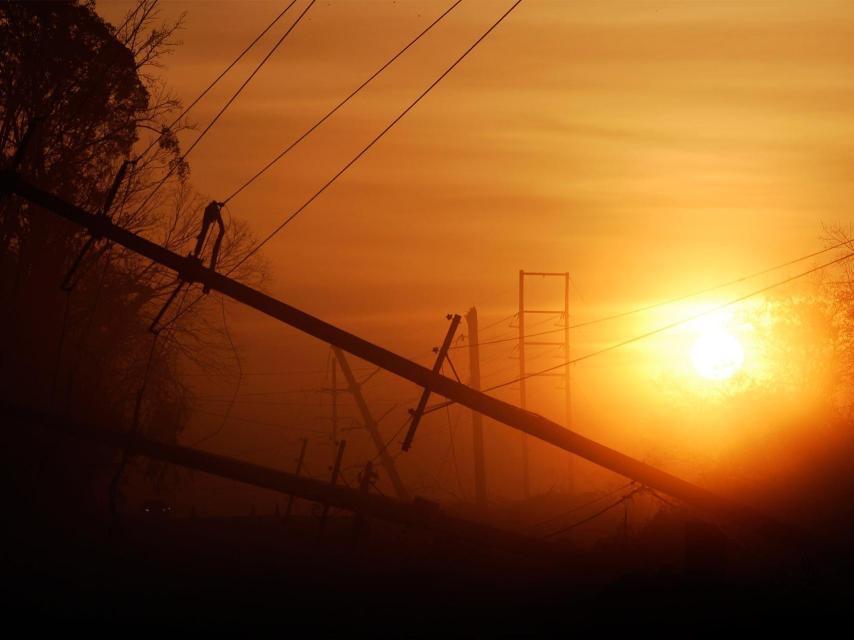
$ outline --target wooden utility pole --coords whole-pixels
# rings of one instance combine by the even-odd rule
[[[564,368],[565,380],[565,412],[566,428],[572,429],[572,398],[571,389],[570,366],[571,355],[570,348],[570,330],[569,299],[570,277],[568,272],[565,273],[564,296],[564,310],[563,314],[564,332],[564,351],[566,364]]]
[[[336,360],[332,358],[331,365],[331,387],[321,389],[322,392],[330,394],[331,400],[331,439],[333,443],[338,443],[338,426],[339,422],[338,409],[338,395],[340,391],[337,384],[337,367]]]
[[[487,509],[487,489],[482,415],[477,410],[472,410],[472,426],[473,444],[475,499],[477,505],[482,512]],[[470,375],[469,384],[473,389],[480,390],[480,367],[478,321],[477,310],[473,306],[466,315],[466,320],[468,332],[469,356],[469,365]]]
[[[331,364],[332,368],[331,383],[331,388],[330,390],[332,406],[332,442],[338,442],[338,409],[337,398],[338,394],[337,381],[337,365],[335,360],[332,360]]]
[[[342,350],[333,346],[333,352],[347,383],[349,390],[355,401],[365,427],[369,433],[377,451],[381,463],[386,471],[398,497],[405,501],[411,499],[397,471],[394,460],[388,451],[388,447],[384,443],[377,423],[373,416],[361,391],[361,386],[356,380],[352,370]]]
[[[570,345],[570,331],[569,298],[570,279],[569,272],[564,273],[564,310],[563,314],[564,332],[564,349],[565,361],[564,374],[565,396],[565,425],[567,429],[573,429],[572,418],[572,404],[570,362],[571,358]],[[567,456],[566,466],[567,476],[567,493],[571,494],[575,493],[575,473],[573,457]]]
[[[304,461],[308,440],[307,438],[301,438],[301,446],[299,455],[297,459],[295,471],[294,475],[298,477],[300,475]],[[284,522],[287,523],[291,515],[294,498],[294,494],[289,494],[284,518]]]
[[[363,495],[368,495],[372,484],[377,478],[376,474],[373,470],[373,463],[369,460],[365,466],[360,477],[359,492]],[[366,518],[363,512],[357,511],[355,514],[353,526],[353,539],[355,543],[364,534],[366,526]]]
[[[340,474],[341,465],[346,444],[346,440],[340,440],[338,443],[335,460],[332,470],[330,481],[330,486],[335,487],[337,483],[337,479]],[[324,532],[325,528],[330,506],[329,503],[324,503],[320,521],[320,530]]]
[[[525,312],[524,299],[525,271],[519,270],[519,303],[517,324],[518,330],[519,383],[520,397],[520,406],[523,410],[527,410],[527,386],[525,352]],[[523,431],[520,435],[521,440],[523,487],[523,494],[526,499],[530,496],[530,480],[529,467],[528,434]]]
[[[563,348],[565,359],[564,372],[558,373],[533,374],[551,377],[562,377],[564,381],[565,405],[565,424],[567,429],[571,429],[572,415],[571,401],[570,358],[570,351],[569,292],[570,278],[568,272],[526,272],[520,269],[519,276],[519,309],[518,313],[520,373],[520,393],[521,407],[526,410],[527,390],[526,384],[525,351],[525,345],[552,346],[558,346]],[[550,309],[528,309],[525,305],[525,278],[530,276],[545,277],[558,277],[562,279],[564,285],[563,306],[562,310]],[[560,315],[563,332],[563,341],[542,340],[530,341],[526,339],[525,329],[526,325],[525,318],[527,314]],[[571,457],[567,462],[567,489],[570,494],[574,491],[573,481],[574,474]],[[527,447],[525,447],[525,469],[528,469]]]
[[[596,464],[713,514],[772,534],[783,526],[757,511],[721,496],[570,430],[554,421],[478,391],[307,313],[202,265],[192,257],[183,256],[121,227],[104,217],[93,214],[44,190],[9,171],[0,173],[0,194],[13,193],[68,220],[85,228],[92,234],[110,240],[167,268],[189,283],[203,283],[208,287],[316,338],[337,347],[463,406],[476,410],[501,423],[584,458]],[[182,458],[187,459],[186,451],[181,451]],[[290,478],[286,485],[294,486]]]

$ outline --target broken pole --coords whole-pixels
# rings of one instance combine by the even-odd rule
[[[410,495],[398,474],[393,457],[389,454],[387,445],[383,441],[378,424],[374,418],[361,391],[361,386],[356,380],[351,367],[342,350],[333,346],[333,352],[344,376],[349,390],[355,401],[365,427],[369,433],[376,449],[381,463],[389,477],[398,498],[405,501],[410,499]]]
[[[534,555],[545,553],[553,548],[529,537],[448,515],[438,508],[427,513],[418,501],[404,502],[374,493],[363,494],[355,489],[342,486],[331,486],[328,482],[275,469],[185,446],[159,441],[138,433],[133,442],[132,455],[139,455],[243,483],[287,494],[292,494],[304,500],[324,504],[408,527],[417,526],[454,535],[461,539],[511,551]],[[95,444],[121,450],[127,446],[127,433],[117,429],[100,427],[71,422],[67,419],[24,407],[0,403],[0,416],[7,428],[43,428],[72,439],[83,439]]]
[[[450,400],[477,411],[501,423],[680,500],[709,514],[749,528],[772,538],[793,539],[792,528],[756,510],[726,498],[579,434],[549,419],[478,391],[322,320],[176,253],[60,198],[7,171],[0,175],[0,193],[13,193],[62,217],[174,271],[189,282],[203,282],[206,286],[314,337],[350,353]]]
[[[346,445],[346,441],[341,439],[338,443],[335,460],[332,470],[330,481],[330,486],[335,487],[340,473],[343,456]],[[326,523],[330,506],[328,503],[324,503],[320,521],[320,530],[321,532],[325,530]]]
[[[430,385],[425,385],[417,407],[412,413],[412,418],[406,435],[402,444],[402,450],[407,451],[410,449],[418,426],[422,417],[431,393]],[[442,345],[436,350],[437,357],[431,372],[439,376],[443,364],[447,356],[448,351],[461,318],[457,313],[447,317],[451,322]]]
[[[365,495],[369,494],[371,485],[378,476],[373,470],[373,463],[369,460],[366,464],[360,477],[360,483],[359,490],[361,494]],[[363,535],[367,523],[364,513],[360,511],[356,511],[353,526],[353,539],[354,543]]]
[[[301,438],[301,446],[299,455],[297,459],[295,471],[295,476],[299,476],[301,472],[304,461],[308,440],[307,438]],[[284,517],[284,523],[288,522],[291,514],[294,498],[294,494],[289,494],[287,505]]]

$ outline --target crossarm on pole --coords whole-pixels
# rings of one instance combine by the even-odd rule
[[[410,449],[418,426],[423,415],[431,393],[431,387],[425,385],[416,409],[411,411],[412,416],[408,430],[402,444],[402,450],[407,451]],[[456,314],[447,317],[451,322],[442,345],[437,351],[437,357],[432,370],[434,374],[439,375],[443,364],[446,358],[455,333],[461,319],[461,315]]]

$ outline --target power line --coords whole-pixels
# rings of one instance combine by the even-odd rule
[[[215,115],[189,147],[180,157],[178,161],[172,164],[167,172],[154,188],[146,197],[137,209],[138,212],[144,207],[174,173],[189,155],[232,104],[280,46],[314,4],[316,0],[310,0],[308,5],[268,52],[255,68]],[[285,11],[295,4],[296,0],[292,0]]]
[[[809,254],[732,280],[642,307],[599,318],[592,320],[569,325],[569,329],[575,329],[639,313],[667,305],[737,284],[807,260],[818,256],[846,245],[850,245],[852,241],[848,240]],[[478,346],[484,346],[520,340],[518,336],[502,338],[478,342]],[[527,338],[542,336],[564,331],[564,326],[559,328],[527,334],[522,337]],[[451,349],[462,348],[462,346],[452,346]]]
[[[129,11],[125,19],[120,26],[115,28],[114,33],[117,37],[125,27],[129,24],[131,20],[138,12],[143,6],[143,3],[139,2],[131,11]],[[156,6],[157,2],[153,2],[152,8]],[[150,8],[149,14],[151,10]]]
[[[510,337],[499,338],[478,342],[476,346],[486,346],[511,342],[518,342],[521,338],[517,335]],[[559,331],[564,331],[563,326],[558,329],[553,329],[522,335],[522,338],[528,338],[551,334],[555,333]],[[450,347],[450,349],[455,349],[468,348],[475,345],[465,344],[467,345],[455,345]]]
[[[279,39],[232,96],[223,106],[197,138],[182,156],[181,159],[184,160],[236,99],[294,29],[301,21],[317,0],[311,0],[297,18]],[[288,8],[293,5],[296,0],[293,0]]]
[[[650,331],[557,365],[495,386],[484,391],[490,391],[516,382],[561,368],[616,349],[666,331],[731,306],[755,296],[803,277],[848,259],[854,256],[853,252],[768,286],[761,288],[697,314],[663,326]]]
[[[644,487],[640,487],[635,489],[599,511],[569,526],[545,535],[543,537],[544,539],[556,536],[567,532],[597,518],[628,500],[645,489]]]
[[[402,432],[407,426],[411,420],[411,416],[408,415],[405,420],[401,425],[387,441],[372,459],[372,461],[376,461],[387,449],[391,444]]]
[[[677,510],[681,508],[681,507],[669,499],[664,497],[659,493],[649,488],[649,493],[663,503],[673,509]]]
[[[285,425],[234,416],[229,416],[230,420],[271,428],[296,431],[311,433],[323,435],[328,435],[326,431],[322,431],[294,425]],[[196,408],[194,412],[208,415],[213,417],[222,418],[227,416],[221,413],[212,412]]]
[[[263,240],[247,253],[228,273],[231,273],[265,245],[304,210],[353,165],[387,133],[460,63],[523,1],[517,0],[512,6],[497,20],[460,56],[432,83],[376,136],[354,157],[308,199],[296,209]]]
[[[309,395],[322,393],[322,389],[297,389],[293,390],[282,390],[263,392],[252,392],[240,394],[241,398],[253,396],[273,396],[294,394]],[[225,396],[203,396],[196,398],[199,400],[223,400],[228,398]]]
[[[354,157],[300,206],[296,209],[279,225],[237,262],[225,275],[230,275],[255,254],[316,199],[364,155],[369,150],[410,111],[494,30],[523,0],[517,0],[514,4],[496,21],[453,63],[388,125],[374,138]],[[202,299],[204,295],[199,295],[183,312],[188,312]]]
[[[410,48],[415,44],[448,14],[463,1],[457,0],[455,2],[376,71],[322,117],[267,164],[223,200],[227,203],[261,176],[340,109]]]
[[[575,329],[624,317],[667,305],[740,283],[804,261],[850,244],[850,240],[837,243],[826,248],[767,268],[744,276],[649,305],[592,320],[569,325],[569,329]],[[477,346],[484,346],[519,341],[519,335],[492,339],[479,342]],[[522,338],[530,338],[553,334],[564,331],[563,327],[526,334]],[[484,330],[495,326],[515,317],[519,314],[514,313],[484,327]],[[184,312],[194,306],[203,296],[199,296]],[[452,345],[450,349],[459,349],[466,345]],[[833,284],[846,284],[844,283],[829,283]]]
[[[281,406],[310,407],[320,408],[328,406],[324,403],[316,402],[302,402],[280,401],[271,400],[238,398],[235,402],[243,404]],[[226,402],[231,403],[230,397],[224,397],[220,398],[214,397],[196,399],[201,402],[216,403]]]
[[[591,500],[580,505],[576,506],[569,510],[560,514],[550,517],[533,525],[537,527],[547,524],[565,517],[582,510],[627,489],[636,483],[636,481],[631,481],[627,483],[603,494]]]
[[[522,380],[538,376],[620,348],[627,345],[661,333],[736,304],[745,300],[796,280],[848,259],[854,256],[854,251],[828,262],[744,295],[691,316],[668,324],[601,349],[547,368],[518,377],[482,390],[484,393],[511,385]],[[445,401],[432,406],[425,410],[425,414],[435,411],[455,403],[454,401]]]
[[[293,375],[314,374],[318,375],[326,373],[326,370],[316,369],[291,369],[289,370],[246,372],[243,373],[244,376],[282,376]],[[196,373],[186,373],[185,376],[208,377],[229,376],[232,374],[223,372],[198,372]],[[353,371],[371,371],[375,367],[352,367]]]
[[[477,346],[486,346],[514,341],[519,342],[519,337],[517,333],[510,337],[497,337],[493,339],[489,339],[477,342]],[[560,331],[565,331],[562,326],[557,329],[552,329],[535,333],[525,334],[523,338],[533,337],[550,334]],[[541,325],[553,319],[552,317],[547,317],[539,321],[531,323],[529,326],[533,327]],[[466,344],[464,345],[454,345],[449,348],[454,349],[468,348],[473,345]],[[563,311],[555,311],[549,315],[563,315]],[[517,312],[510,317],[518,316]],[[500,336],[506,336],[503,332]]]
[[[191,446],[195,447],[219,435],[224,429],[236,402],[240,391],[243,380],[242,364],[239,355],[232,339],[227,320],[225,309],[224,298],[220,297],[223,327],[226,336],[234,358],[238,372],[238,379],[219,426],[216,430],[196,441]]]
[[[259,41],[288,11],[292,7],[296,0],[293,0],[263,29],[213,81],[209,83],[205,89],[167,126],[160,133],[137,157],[137,162],[143,157],[160,141],[167,131],[171,131],[176,124],[189,113],[197,103],[201,101],[207,94]]]
[[[489,324],[484,326],[481,330],[484,331],[494,327],[507,321],[511,320],[517,316],[519,312],[514,312],[508,316]]]
[[[826,248],[798,258],[732,280],[684,295],[643,307],[593,320],[571,325],[571,329],[595,324],[664,306],[689,298],[694,297],[749,280],[798,263],[847,245],[851,245],[851,241],[847,240]]]
[[[854,256],[853,252],[808,270],[754,291],[691,316],[655,329],[601,349],[562,363],[486,388],[484,392],[492,391],[513,384],[522,380],[541,375],[616,349],[661,333],[736,304],[745,300],[796,280],[848,259]],[[841,243],[829,248],[757,273],[766,273],[816,256],[847,243]],[[446,401],[429,408],[424,413],[431,412],[455,404],[451,401]],[[407,420],[385,445],[382,450],[384,451],[404,428],[408,422],[408,417]],[[741,281],[753,277],[757,274],[750,275],[729,283]]]
[[[458,412],[456,421],[452,426],[452,422],[450,412],[450,407],[445,408],[449,438],[449,443],[453,466],[457,483],[457,486],[464,500],[466,498],[465,491],[462,484],[456,451],[456,447],[454,439],[454,433],[458,424],[461,414]]]

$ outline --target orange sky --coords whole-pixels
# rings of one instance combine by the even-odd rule
[[[515,310],[517,270],[569,271],[577,288],[572,292],[573,322],[659,301],[820,249],[823,225],[849,221],[854,94],[854,4],[847,2],[622,1],[594,2],[526,0],[489,38],[350,171],[267,246],[274,277],[269,292],[295,305],[407,355],[427,351],[445,332],[444,314],[479,306],[483,325]],[[362,0],[318,3],[190,158],[194,185],[215,199],[225,196],[356,86],[452,2]],[[440,26],[354,101],[229,206],[262,237],[354,155],[512,3],[508,0],[466,0]],[[187,11],[182,44],[166,62],[163,76],[185,103],[191,100],[286,3],[275,1],[162,1],[164,18]],[[268,319],[231,308],[247,372],[324,364],[325,349]],[[577,369],[578,411],[605,393],[621,393],[618,373],[641,358],[656,376],[655,350],[647,347],[608,355]],[[577,333],[572,347],[577,355],[675,319],[665,313],[628,319]],[[192,114],[204,124],[280,34],[279,26]],[[726,299],[797,272],[797,266],[699,302]],[[98,2],[101,15],[118,24],[128,2]],[[512,377],[515,362],[501,351],[486,372],[510,369],[493,380]]]

